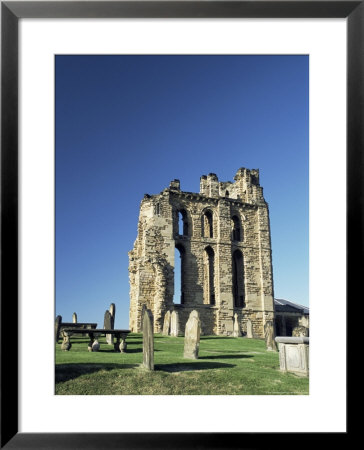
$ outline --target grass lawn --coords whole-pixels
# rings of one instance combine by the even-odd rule
[[[72,347],[68,352],[61,351],[61,343],[56,345],[55,393],[62,395],[190,395],[305,395],[309,393],[309,379],[288,373],[281,373],[279,369],[279,353],[266,351],[264,341],[252,339],[211,336],[201,336],[199,356],[198,360],[183,359],[184,337],[167,337],[160,335],[154,335],[154,356],[155,370],[151,372],[140,367],[143,358],[141,334],[129,334],[127,340],[127,353],[115,353],[112,346],[106,343],[105,338],[100,338],[100,352],[87,352],[88,338],[71,337]]]

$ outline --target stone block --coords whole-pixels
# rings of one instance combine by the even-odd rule
[[[286,372],[291,372],[303,376],[308,376],[309,372],[309,337],[276,337],[275,340],[279,347],[280,370]]]

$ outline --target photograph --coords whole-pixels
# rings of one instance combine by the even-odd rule
[[[55,54],[55,315],[55,395],[309,395],[309,61],[309,54]]]

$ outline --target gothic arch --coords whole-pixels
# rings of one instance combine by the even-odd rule
[[[189,214],[187,209],[185,207],[181,207],[176,210],[175,215],[176,219],[175,220],[175,234],[182,236],[191,236],[192,234],[192,221]]]
[[[238,215],[234,214],[231,219],[231,239],[234,241],[242,241],[243,239],[243,233],[241,221]]]
[[[204,303],[206,304],[215,305],[215,253],[213,249],[209,246],[207,246],[204,251]]]
[[[233,252],[232,257],[232,271],[233,291],[234,307],[245,307],[245,283],[244,264],[243,253],[238,249]]]
[[[184,304],[185,300],[185,262],[186,264],[185,258],[186,252],[184,246],[181,244],[176,244],[175,249],[178,251],[175,251],[175,265],[174,276],[175,278],[174,283],[175,289],[178,284],[176,278],[176,277],[180,277],[180,294],[179,298],[180,300],[180,304]],[[177,264],[176,263],[176,259],[177,253],[179,253],[180,261],[179,268],[180,266],[180,273],[177,273],[176,268]],[[176,291],[175,294],[175,298],[178,298],[178,295]]]
[[[201,221],[201,233],[202,237],[206,237],[211,238],[215,237],[214,223],[215,221],[213,212],[209,207],[202,212]]]

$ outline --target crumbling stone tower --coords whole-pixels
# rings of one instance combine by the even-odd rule
[[[134,332],[141,331],[141,312],[144,304],[154,315],[154,330],[157,334],[162,331],[165,312],[174,310],[178,311],[179,327],[182,333],[190,313],[194,308],[199,312],[203,334],[231,335],[233,331],[233,317],[236,312],[241,328],[245,332],[248,319],[252,321],[254,336],[264,338],[264,322],[274,319],[273,285],[270,231],[268,206],[263,197],[263,190],[259,183],[259,171],[240,168],[234,178],[235,182],[219,182],[215,173],[200,177],[200,193],[184,192],[180,190],[180,180],[174,180],[158,195],[145,195],[141,203],[138,227],[138,234],[133,250],[129,252],[130,299],[130,329]],[[181,278],[180,302],[173,303],[175,275]],[[176,248],[181,259],[181,274],[174,274]]]

